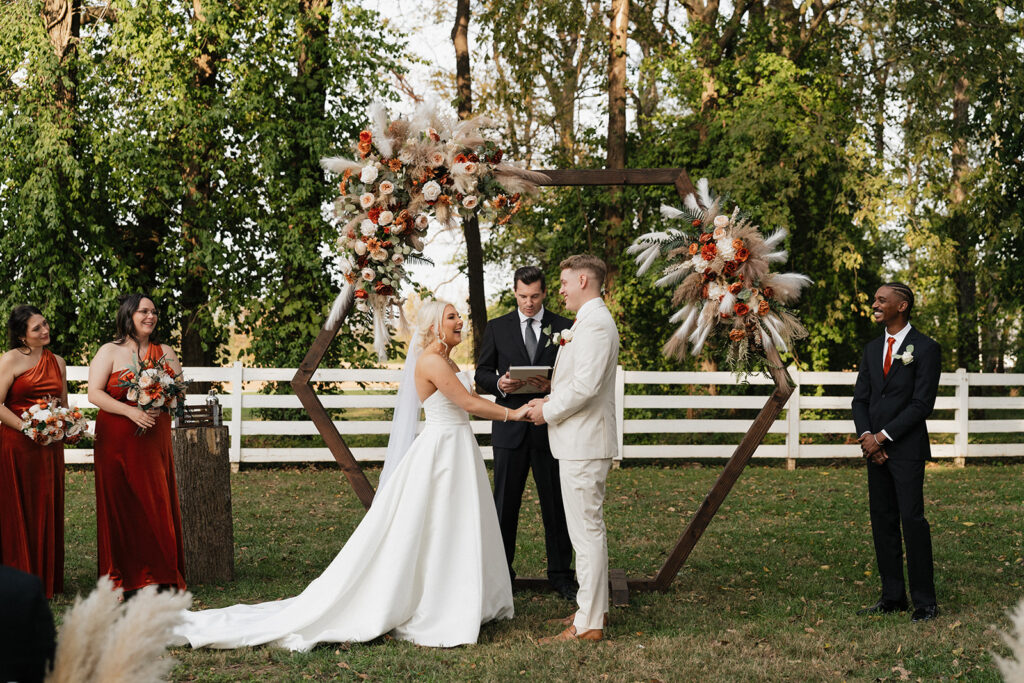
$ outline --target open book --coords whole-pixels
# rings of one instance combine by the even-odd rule
[[[525,382],[529,377],[540,376],[546,378],[550,378],[552,370],[552,366],[511,366],[508,370],[509,376],[513,379],[523,380]],[[508,393],[515,394],[533,394],[540,393],[537,387],[529,383],[525,383],[518,389]]]

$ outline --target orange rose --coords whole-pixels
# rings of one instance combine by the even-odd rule
[[[764,287],[763,291],[763,295],[767,298],[772,298],[774,294],[773,289],[770,287]]]
[[[734,239],[732,243],[732,245],[735,250],[739,250],[744,248],[745,247],[744,242],[740,239]]]
[[[723,274],[727,276],[732,276],[736,271],[737,267],[737,263],[734,261],[726,261],[723,268]]]
[[[729,286],[728,291],[734,295],[739,294],[742,289],[742,283],[736,282]]]
[[[372,222],[377,223],[379,219],[380,214],[382,213],[383,209],[379,207],[372,207],[368,212],[368,217]]]
[[[453,162],[457,164],[460,163],[464,163],[468,161],[468,159],[466,155],[460,153],[454,157]]]
[[[739,316],[743,316],[749,313],[750,309],[749,305],[743,302],[737,302],[734,306],[734,312]]]
[[[690,255],[696,255],[700,249],[699,245],[696,243],[691,243],[689,246],[689,251]]]
[[[703,244],[708,242],[713,239],[713,235],[710,233],[702,233],[699,238],[699,241]]]
[[[716,244],[712,242],[707,242],[701,249],[701,255],[705,260],[710,261],[714,259],[717,252],[717,248]]]
[[[749,251],[745,248],[737,249],[735,256],[735,260],[740,263],[745,262],[749,257]]]
[[[745,330],[741,328],[734,328],[729,333],[729,337],[731,341],[739,341],[743,339],[746,335]]]
[[[371,143],[367,142],[359,142],[358,145],[358,150],[362,158],[364,158],[368,156],[372,149]]]
[[[769,303],[765,300],[761,300],[758,305],[758,313],[761,317],[767,315],[770,309]]]
[[[698,219],[694,219],[691,223],[692,227],[700,227],[701,223],[702,222]]]
[[[370,131],[364,130],[359,133],[359,142],[367,144],[371,143],[372,139],[372,135]]]
[[[355,298],[365,299],[368,295],[366,291],[362,289],[356,289],[354,294]]]

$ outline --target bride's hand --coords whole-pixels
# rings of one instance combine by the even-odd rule
[[[509,417],[509,421],[532,421],[528,414],[531,408],[528,404],[510,412]]]

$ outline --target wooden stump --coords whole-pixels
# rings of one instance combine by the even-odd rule
[[[178,488],[185,555],[186,579],[188,583],[200,583],[231,581],[234,575],[233,534],[229,453],[230,438],[227,426],[198,426],[172,429],[172,440]]]

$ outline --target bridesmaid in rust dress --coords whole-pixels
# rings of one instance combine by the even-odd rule
[[[18,306],[12,311],[8,323],[11,350],[0,356],[0,500],[0,564],[11,566],[41,578],[48,599],[63,591],[64,549],[64,446],[59,442],[44,446],[38,444],[21,433],[21,414],[40,398],[57,397],[67,405],[66,372],[65,361],[45,348],[50,342],[49,325],[39,309],[33,306]]]
[[[96,423],[95,454],[98,568],[100,576],[109,575],[114,584],[128,595],[147,585],[155,584],[165,588],[185,589],[183,548],[179,506],[171,442],[171,418],[169,413],[142,409],[126,398],[127,389],[118,385],[124,373],[143,359],[164,359],[179,376],[182,370],[174,351],[155,337],[158,313],[152,298],[142,294],[133,294],[123,298],[116,316],[116,340],[102,346],[90,364],[89,377],[89,400],[100,409]]]

